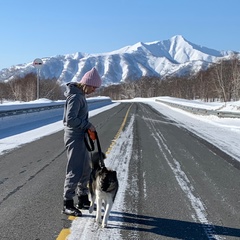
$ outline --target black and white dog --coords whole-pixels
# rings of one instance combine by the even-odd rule
[[[103,203],[105,209],[103,218],[102,225],[103,228],[107,227],[107,224],[109,216],[111,210],[118,190],[118,185],[119,187],[117,176],[117,172],[107,168],[105,166],[101,167],[100,164],[100,157],[98,152],[95,152],[94,154],[93,152],[91,164],[92,170],[90,177],[89,186],[89,199],[91,202],[89,210],[90,213],[92,213],[94,209],[94,204],[96,199],[97,210],[96,215],[96,221],[99,225],[100,224],[102,219],[101,214],[102,205]],[[104,153],[102,153],[102,159],[105,159],[106,157]]]

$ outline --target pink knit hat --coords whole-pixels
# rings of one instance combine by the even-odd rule
[[[80,82],[82,84],[84,84],[90,86],[97,87],[97,88],[101,86],[102,81],[99,75],[99,74],[95,68],[92,68],[91,70],[85,73]]]

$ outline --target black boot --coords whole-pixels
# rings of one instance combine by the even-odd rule
[[[64,200],[64,204],[62,213],[64,213],[64,214],[78,217],[82,216],[82,215],[81,211],[74,206],[74,201],[72,200]]]
[[[90,205],[90,201],[88,199],[88,195],[82,195],[78,196],[78,204],[75,206],[79,209],[89,209]]]

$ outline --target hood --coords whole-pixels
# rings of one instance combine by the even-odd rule
[[[64,93],[64,96],[67,97],[70,95],[75,94],[83,94],[82,90],[79,88],[77,83],[70,83],[72,82],[66,84],[66,89]]]

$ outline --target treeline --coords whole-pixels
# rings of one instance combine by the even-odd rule
[[[236,101],[240,99],[240,60],[235,56],[229,60],[225,60],[214,64],[206,70],[203,70],[194,75],[181,77],[170,77],[163,79],[156,77],[143,77],[135,81],[130,81],[117,85],[112,85],[101,89],[94,95],[109,96],[114,100],[121,99],[130,99],[138,97],[149,98],[149,97],[166,96],[188,99],[200,99],[206,101],[215,101],[216,99],[224,102],[233,100]]]
[[[11,80],[7,82],[0,82],[0,101],[1,103],[4,99],[16,101],[22,101],[26,102],[36,100],[37,96],[37,75],[33,73],[30,73],[23,77],[21,77]],[[39,98],[45,98],[53,100],[56,100],[63,99],[63,91],[60,85],[57,80],[58,79],[41,79],[39,82]]]
[[[214,64],[209,68],[192,75],[180,77],[173,76],[162,79],[158,77],[143,77],[137,80],[128,80],[123,83],[106,87],[102,87],[91,96],[109,96],[112,100],[129,99],[140,97],[145,98],[163,96],[168,96],[187,99],[200,99],[206,101],[213,101],[218,100],[226,102],[233,100],[235,101],[240,100],[240,61],[237,56],[233,56],[231,59],[218,62]],[[9,81],[0,83],[0,104],[3,99],[19,101],[31,101],[37,99],[37,78],[36,74],[30,73],[24,77]],[[40,79],[39,96],[41,98],[47,98],[53,100],[66,99],[63,95],[65,88],[61,86],[57,79]]]

